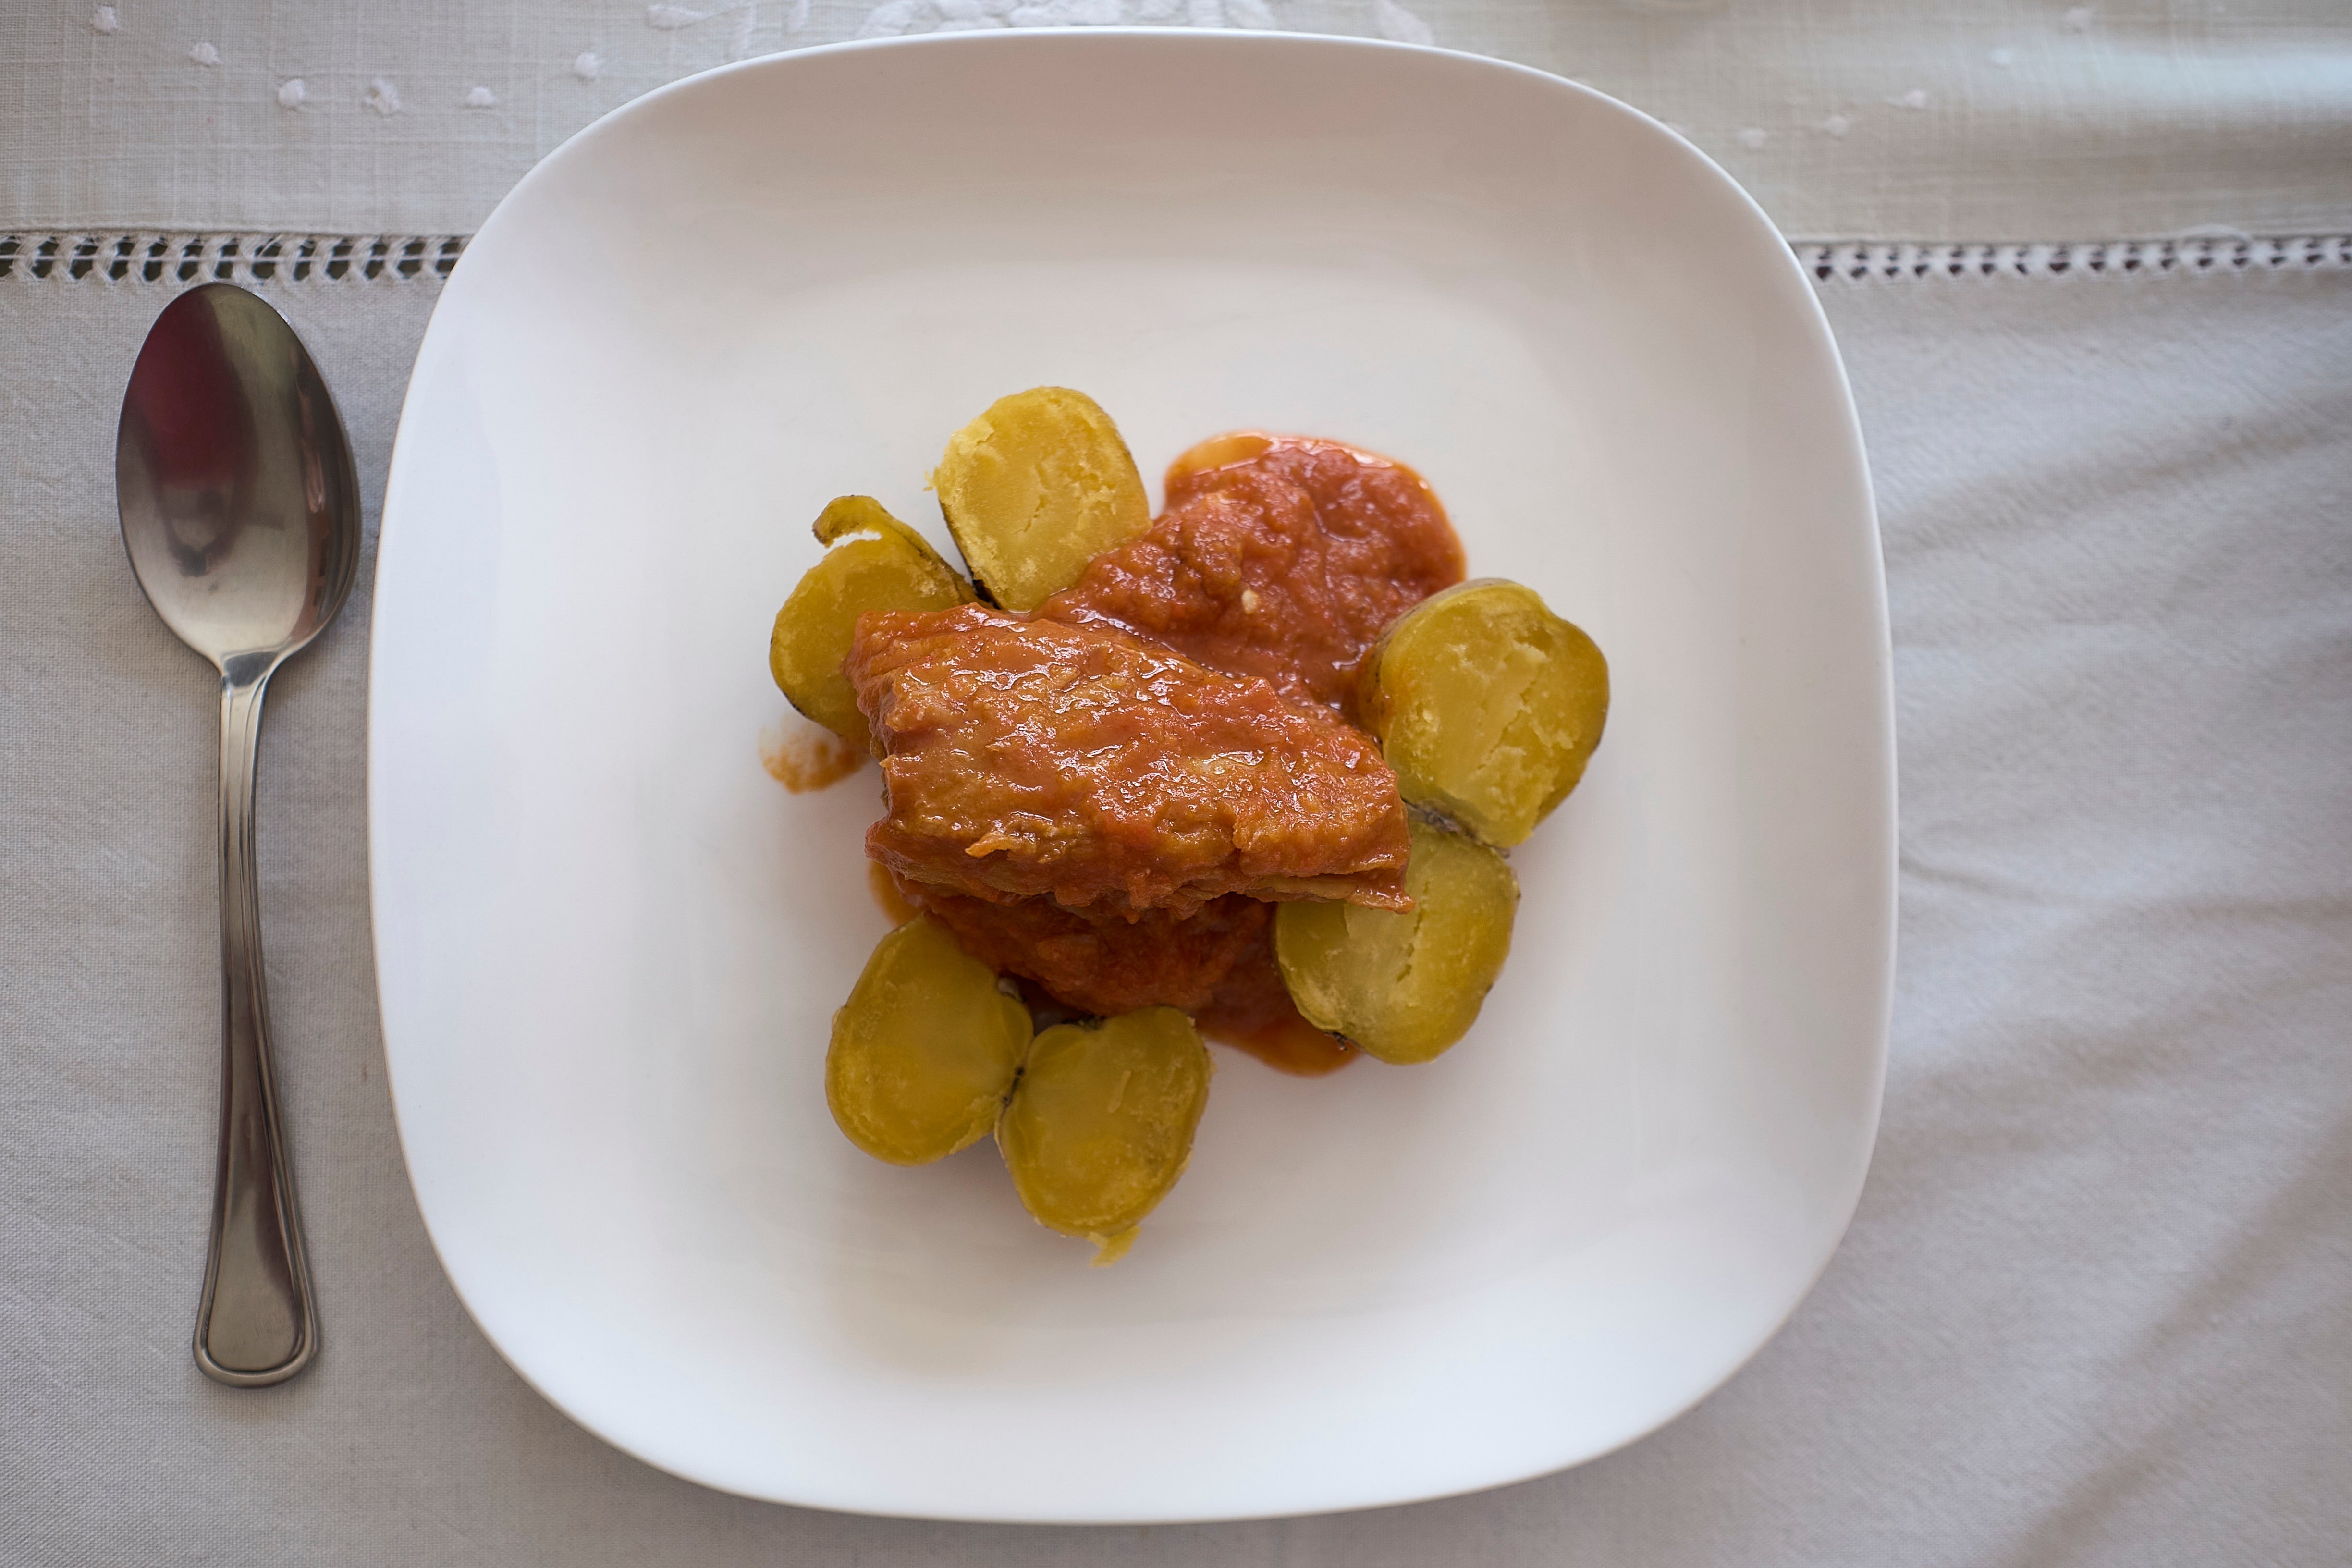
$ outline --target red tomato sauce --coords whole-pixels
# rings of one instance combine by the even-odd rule
[[[1072,622],[1105,621],[1169,647],[1213,669],[1269,679],[1292,699],[1345,709],[1362,658],[1395,616],[1465,577],[1464,552],[1441,504],[1424,480],[1402,464],[1330,441],[1242,432],[1202,442],[1177,459],[1167,476],[1168,508],[1146,534],[1094,559],[1076,584],[1045,602],[1038,616]]]

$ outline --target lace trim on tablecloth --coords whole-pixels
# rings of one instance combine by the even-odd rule
[[[154,232],[122,234],[0,234],[0,279],[161,282],[309,280],[398,281],[445,279],[453,269],[468,237]],[[1892,282],[1995,278],[2114,277],[2352,270],[2352,236],[2258,237],[2233,235],[2152,240],[1949,243],[1796,241],[1791,247],[1809,273],[1823,282]]]

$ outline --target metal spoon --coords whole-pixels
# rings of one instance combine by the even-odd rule
[[[219,836],[225,1057],[215,1195],[208,1259],[193,1348],[200,1368],[218,1382],[246,1387],[294,1377],[315,1355],[319,1332],[278,1102],[267,1019],[254,837],[255,765],[265,686],[279,663],[313,639],[337,613],[352,584],[361,546],[361,507],[350,446],[327,387],[296,334],[273,308],[247,290],[215,282],[176,296],[152,328],[132,371],[118,428],[117,477],[121,533],[146,598],[176,636],[219,668],[222,679]]]

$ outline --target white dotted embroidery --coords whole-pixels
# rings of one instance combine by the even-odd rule
[[[1995,67],[2005,69],[2013,67],[2017,58],[2017,51],[2012,47],[2003,47],[1992,49],[1987,57],[1990,63]]]
[[[883,0],[868,11],[856,35],[861,37],[891,37],[929,28],[945,31],[1005,26],[1104,26],[1129,23],[1185,25],[1192,27],[1271,29],[1282,26],[1268,0]],[[677,32],[721,17],[731,18],[727,52],[731,58],[756,53],[761,18],[756,0],[706,8],[670,3],[649,4],[644,12],[648,27]],[[1398,0],[1371,0],[1371,22],[1380,37],[1424,47],[1438,41],[1430,22]],[[403,111],[396,86],[388,79],[377,78],[362,93],[364,105],[385,117]],[[783,0],[782,28],[787,35],[801,33],[809,25],[812,0]],[[606,62],[593,50],[583,50],[572,62],[572,70],[582,81],[600,80]],[[123,26],[117,5],[99,5],[90,15],[89,26],[102,35],[116,35]],[[280,83],[276,94],[282,107],[291,110],[307,103],[308,86],[298,77]],[[188,50],[188,59],[207,69],[220,66],[222,57],[215,43],[202,39]],[[495,108],[498,97],[485,87],[470,89],[462,102],[470,109]],[[2093,8],[2080,5],[2065,14],[2068,27],[2087,32]],[[1916,89],[1898,103],[1924,108],[1924,96]],[[2014,60],[2014,50],[1998,50],[1993,61],[2005,66]]]
[[[921,0],[885,0],[868,13],[856,36],[860,38],[867,38],[901,36],[908,32],[921,15],[930,8]]]
[[[1021,27],[1114,25],[1122,18],[1119,0],[1037,0],[1034,3],[1013,5],[1005,12],[1003,24],[992,16],[967,15],[951,16],[941,24],[941,30],[1009,25]],[[947,17],[950,0],[938,0],[943,16]]]
[[[1374,0],[1373,9],[1377,28],[1382,37],[1397,42],[1425,46],[1435,43],[1433,30],[1423,19],[1393,0]]]
[[[388,78],[378,78],[373,79],[362,95],[363,103],[381,116],[389,117],[400,112],[402,107],[396,85]]]
[[[1832,114],[1822,122],[1821,129],[1832,138],[1843,138],[1853,130],[1853,122],[1850,118],[1843,114]]]
[[[1751,151],[1762,150],[1769,139],[1767,132],[1759,128],[1748,128],[1737,132],[1736,139],[1741,146]]]
[[[307,98],[307,89],[304,81],[298,78],[282,82],[277,91],[277,100],[282,109],[291,110],[300,109]]]
[[[646,12],[646,26],[661,31],[680,31],[719,16],[734,16],[728,47],[729,58],[742,58],[752,53],[759,23],[758,6],[753,0],[740,0],[739,4],[705,10],[671,4],[648,4]],[[786,16],[785,31],[796,32],[807,22],[809,0],[793,0]]]
[[[2064,25],[2068,30],[2077,33],[2087,33],[2092,29],[2095,19],[2095,12],[2092,6],[2079,5],[2068,10],[2064,16]]]
[[[1925,89],[1915,88],[1902,94],[1899,98],[1891,99],[1887,101],[1895,106],[1916,110],[1923,110],[1928,106],[1929,96]]]
[[[463,101],[465,106],[471,109],[488,109],[496,107],[498,100],[492,90],[486,86],[476,86],[467,92]]]
[[[894,37],[920,30],[963,31],[1005,26],[1101,26],[1132,23],[1164,25],[1177,23],[1196,27],[1276,28],[1281,25],[1266,0],[884,0],[868,10],[855,36],[859,38]],[[1428,24],[1394,0],[1374,0],[1374,20],[1382,36],[1397,41],[1425,44],[1435,41]],[[805,23],[808,0],[794,0],[785,30],[797,31]]]

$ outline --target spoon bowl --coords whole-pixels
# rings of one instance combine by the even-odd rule
[[[264,988],[253,826],[255,766],[264,690],[278,665],[318,637],[340,609],[354,580],[361,547],[361,505],[350,444],[323,378],[292,329],[270,305],[246,289],[215,282],[176,296],[153,325],[130,376],[118,430],[118,500],[123,540],[142,591],[172,631],[220,670],[223,710],[219,820],[224,1068],[215,1199],[206,1273],[194,1338],[194,1356],[205,1373],[230,1385],[258,1386],[294,1377],[315,1355],[319,1332],[278,1102]]]
[[[357,483],[349,445],[326,384],[298,337],[275,309],[247,289],[215,282],[175,297],[151,329],[126,390],[118,442],[118,493],[123,535],[139,584],[160,616],[184,643],[222,668],[240,655],[288,656],[310,641],[337,613],[354,579],[361,547]]]

